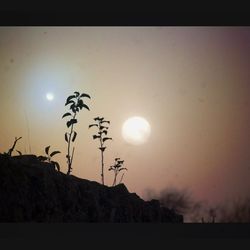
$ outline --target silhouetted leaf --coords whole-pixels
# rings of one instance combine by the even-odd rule
[[[88,97],[90,99],[92,98],[87,94],[84,93],[79,96],[81,97]]]
[[[70,108],[73,112],[76,106],[74,102],[70,107]]]
[[[127,168],[122,168],[118,170],[120,172],[122,170],[127,170]]]
[[[74,94],[75,92],[75,97],[77,97],[81,94],[79,92],[75,91]]]
[[[96,121],[101,119],[99,118],[101,117],[97,117],[93,119]]]
[[[65,106],[68,105],[71,100],[71,99],[75,98],[75,95],[70,95],[67,99],[65,105]],[[73,99],[72,102],[74,102]]]
[[[74,130],[74,134],[72,138],[72,142],[74,142],[76,138],[77,134]]]
[[[71,120],[67,122],[67,127],[69,127],[74,124],[77,123],[77,119],[71,119]]]
[[[62,117],[63,118],[67,116],[71,116],[71,113],[67,112],[69,113],[65,113]]]
[[[20,156],[21,155],[22,155],[21,151],[17,150],[16,150]]]
[[[103,134],[107,135],[107,130],[104,130],[100,133],[105,133]]]
[[[69,104],[74,104],[76,103],[72,100],[70,101],[65,103],[65,106]]]
[[[105,147],[99,147],[99,148],[103,153],[106,148],[107,147]]]
[[[116,161],[120,160],[120,158],[115,158],[115,162]]]
[[[101,136],[94,135],[93,134],[93,139],[101,138],[99,137]]]
[[[50,157],[52,157],[56,154],[61,153],[60,151],[53,151],[50,155]]]
[[[110,124],[110,121],[104,120],[105,121],[101,121],[101,123],[105,123],[105,122]]]
[[[108,127],[102,126],[100,126],[100,128],[101,130],[105,128],[106,129],[108,129]]]
[[[112,140],[112,138],[105,137],[104,139],[103,137],[103,142],[105,142],[107,140]]]
[[[120,160],[122,161],[118,161],[118,164],[123,164],[124,162],[124,160]]]
[[[85,104],[83,104],[83,107],[89,110],[90,110],[88,106]]]
[[[82,109],[84,102],[83,104],[83,100],[79,99],[81,100],[78,100],[77,106],[81,108],[79,109]]]
[[[65,141],[68,142],[68,137],[66,132],[65,135]]]
[[[48,156],[50,146],[48,146],[45,148],[45,152]]]
[[[90,127],[88,128],[94,127],[92,126],[97,126],[98,128],[98,125],[96,124],[92,124],[88,126]]]

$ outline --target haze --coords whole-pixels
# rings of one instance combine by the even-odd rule
[[[51,149],[59,150],[63,153],[54,158],[61,164],[62,172],[66,173],[66,144],[64,140],[64,134],[67,130],[65,122],[61,117],[68,110],[64,105],[67,97],[75,91],[87,93],[93,99],[85,101],[91,109],[79,113],[76,129],[78,133],[72,175],[100,182],[100,155],[97,142],[92,139],[93,130],[89,130],[88,126],[96,116],[102,116],[111,121],[109,134],[114,140],[108,142],[105,154],[105,177],[107,185],[111,185],[113,177],[107,170],[117,156],[124,159],[124,167],[128,168],[123,180],[130,192],[135,192],[141,196],[147,187],[159,190],[171,186],[190,189],[197,198],[213,202],[249,195],[250,157],[249,151],[250,145],[250,109],[249,105],[250,89],[249,85],[250,73],[250,29],[246,27],[0,27],[0,152],[7,151],[11,146],[15,136],[23,136],[15,148],[25,153],[43,155],[45,146],[51,145]],[[138,116],[145,118],[151,126],[151,134],[146,143],[139,145],[128,144],[122,137],[122,127],[127,118]],[[46,93],[54,93],[54,101],[47,101]]]

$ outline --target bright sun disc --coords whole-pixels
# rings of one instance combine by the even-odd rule
[[[140,117],[132,117],[125,121],[124,125],[123,123],[122,132],[123,138],[129,143],[136,145],[138,145],[146,142],[151,132],[151,129],[149,124],[144,118]]]
[[[46,96],[47,100],[52,101],[54,99],[54,95],[51,93],[47,93]]]

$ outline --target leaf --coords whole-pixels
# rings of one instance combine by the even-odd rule
[[[52,157],[56,154],[61,153],[60,151],[53,151],[50,155],[50,157]]]
[[[70,101],[66,103],[65,102],[65,106],[71,103],[74,104],[76,103],[72,100]]]
[[[96,124],[92,124],[88,126],[90,127],[88,128],[94,127],[92,126],[97,126],[98,128],[98,125]]]
[[[76,106],[74,102],[70,107],[71,110],[73,110]]]
[[[90,110],[88,106],[85,104],[83,104],[83,107],[89,110]]]
[[[22,155],[21,151],[17,150],[16,150],[20,156],[21,155]]]
[[[107,135],[107,130],[104,130],[100,133],[105,133],[103,134]]]
[[[81,97],[88,97],[90,99],[92,98],[87,94],[84,93],[79,96]]]
[[[107,140],[112,140],[112,138],[105,137],[104,139],[103,137],[103,142],[105,142]]]
[[[93,139],[101,138],[99,137],[101,136],[94,135],[93,134]]]
[[[95,121],[100,120],[100,119],[99,115],[98,117],[94,118]]]
[[[77,97],[81,94],[79,92],[75,91],[74,94],[75,92],[75,97]]]
[[[65,105],[65,106],[69,104],[71,102],[69,101],[73,102],[74,103],[73,99],[72,101],[71,100],[71,99],[75,98],[75,95],[70,95],[67,99]]]
[[[120,158],[115,158],[115,162],[116,161],[120,160]]]
[[[74,142],[76,138],[77,134],[74,130],[74,136],[73,134],[72,142]]]
[[[50,146],[48,146],[45,148],[45,152],[48,156],[49,153],[49,150]]]
[[[68,142],[68,137],[66,132],[65,135],[65,141]]]
[[[108,129],[108,127],[102,126],[100,126],[100,128],[101,130],[105,128],[106,129]]]
[[[124,160],[120,160],[122,161],[118,161],[118,164],[123,164],[124,162]]]
[[[99,148],[103,153],[105,151],[106,147],[99,147]]]
[[[71,116],[71,113],[67,112],[69,113],[65,113],[62,117],[63,118],[67,116]]]
[[[122,168],[117,171],[126,170],[127,170],[127,168]]]
[[[71,119],[71,120],[67,122],[67,127],[69,127],[74,124],[77,123],[77,119]]]
[[[84,102],[83,104],[83,100],[79,99],[81,100],[78,100],[77,106],[81,107],[79,108],[82,109]]]
[[[105,123],[105,122],[109,124],[110,124],[110,121],[104,120],[105,121],[101,121],[101,123]]]

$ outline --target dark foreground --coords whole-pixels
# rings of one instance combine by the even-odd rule
[[[125,185],[121,184],[114,187],[110,187],[104,186],[96,182],[78,178],[74,176],[68,176],[63,173],[56,171],[50,163],[43,162],[39,161],[35,155],[27,155],[10,157],[5,155],[0,154],[0,222],[160,222],[183,223],[183,216],[175,213],[174,211],[160,206],[158,200],[146,201],[142,200],[139,196],[134,193],[129,193]]]

